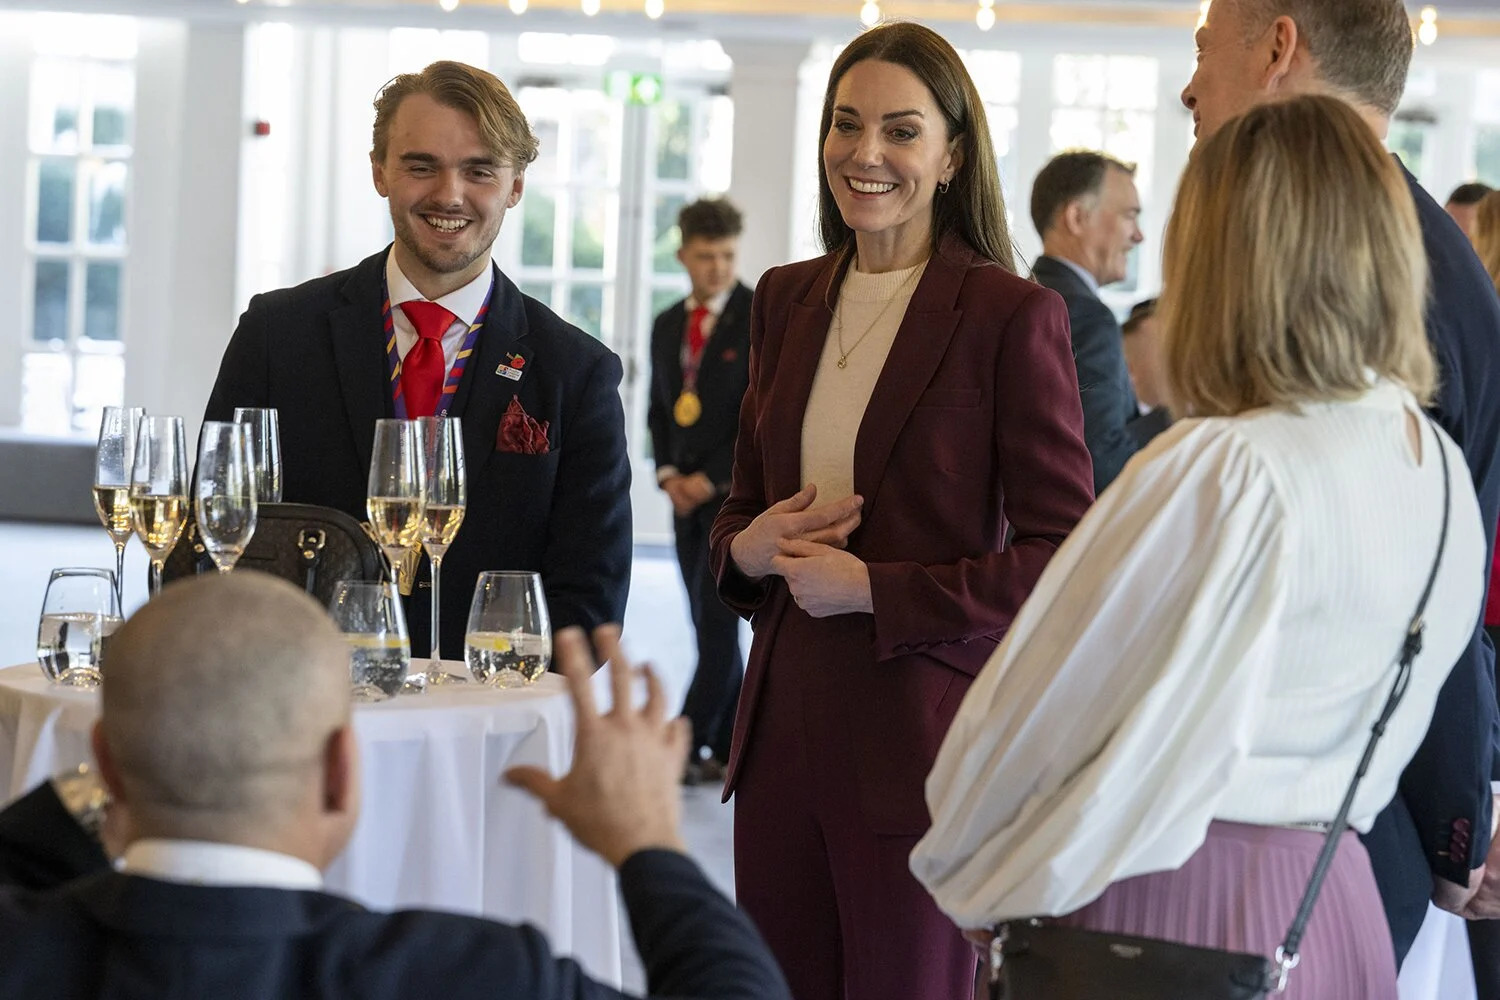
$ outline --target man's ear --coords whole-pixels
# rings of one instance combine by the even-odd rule
[[[377,193],[382,197],[388,197],[388,189],[385,178],[383,165],[376,157],[372,150],[370,156],[372,171],[372,180]]]
[[[1090,199],[1086,197],[1079,197],[1065,205],[1058,217],[1058,224],[1062,226],[1065,231],[1072,235],[1080,235],[1086,228],[1092,213],[1092,207],[1089,203]]]
[[[119,802],[126,802],[125,790],[103,732],[102,721],[96,721],[91,731],[90,741],[96,763],[102,780],[112,799]]]
[[[520,200],[524,191],[525,177],[525,172],[522,171],[515,174],[511,191],[506,204],[506,208],[512,208],[516,206]]]
[[[330,813],[346,813],[357,807],[359,778],[357,757],[358,751],[352,723],[348,723],[331,733],[325,745],[323,765],[323,811]]]
[[[1300,36],[1296,22],[1289,16],[1279,16],[1268,28],[1262,44],[1267,46],[1266,59],[1262,71],[1262,88],[1268,92],[1277,91],[1285,85],[1299,58],[1306,59],[1309,55],[1300,44]]]

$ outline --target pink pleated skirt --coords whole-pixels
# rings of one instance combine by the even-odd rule
[[[1316,831],[1213,822],[1202,847],[1178,870],[1144,875],[1113,884],[1098,900],[1057,922],[1068,926],[1166,939],[1192,945],[1274,956],[1296,911],[1324,838]],[[1395,1000],[1397,970],[1387,922],[1366,851],[1353,832],[1344,833],[1300,950],[1300,963],[1292,973],[1283,1000]]]

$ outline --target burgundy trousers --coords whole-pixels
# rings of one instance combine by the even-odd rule
[[[920,835],[876,835],[863,820],[848,738],[821,708],[829,698],[848,697],[830,674],[786,663],[780,672],[773,665],[759,699],[754,727],[736,787],[734,846],[737,901],[755,922],[785,973],[796,1000],[971,1000],[976,970],[976,954],[909,871],[908,856]]]

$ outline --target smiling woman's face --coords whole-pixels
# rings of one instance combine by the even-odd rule
[[[958,168],[957,139],[948,137],[946,123],[927,86],[906,67],[874,59],[858,62],[843,75],[836,90],[832,118],[822,151],[828,184],[845,222],[856,234],[863,252],[871,236],[892,251],[900,266],[930,240],[935,192],[939,183],[950,181]]]

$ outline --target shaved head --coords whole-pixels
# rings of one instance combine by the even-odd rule
[[[170,586],[133,616],[109,639],[103,685],[100,733],[122,794],[138,826],[149,835],[253,842],[256,830],[274,830],[297,821],[300,811],[318,802],[328,744],[350,721],[349,649],[323,607],[294,586],[264,574],[241,570],[232,574],[202,576]]]

